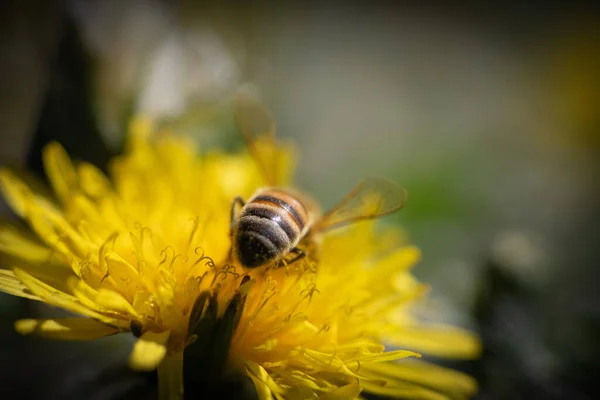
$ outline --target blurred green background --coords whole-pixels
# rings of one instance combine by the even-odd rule
[[[410,192],[407,207],[384,222],[399,224],[424,253],[414,273],[432,286],[431,301],[420,312],[425,318],[453,323],[480,332],[484,343],[484,357],[473,363],[449,364],[475,375],[481,384],[479,399],[595,399],[595,380],[600,370],[600,298],[596,286],[599,281],[600,196],[598,191],[600,136],[600,12],[593,3],[505,2],[499,7],[469,1],[451,5],[431,1],[418,6],[403,3],[307,2],[287,6],[266,1],[249,4],[181,1],[36,1],[4,2],[0,19],[0,164],[27,166],[41,173],[40,149],[50,140],[60,140],[71,154],[104,167],[107,159],[121,150],[128,118],[135,113],[150,114],[179,133],[194,136],[203,148],[240,148],[241,142],[233,120],[230,100],[240,86],[252,88],[276,115],[279,137],[296,143],[301,153],[295,182],[329,207],[365,176],[391,177]],[[148,378],[120,370],[130,342],[110,338],[94,344],[50,343],[13,334],[12,321],[25,316],[57,313],[45,307],[0,294],[1,398],[76,398],[93,392],[94,400],[145,394]],[[0,209],[3,219],[14,219],[3,203]],[[102,352],[102,361],[89,362]]]

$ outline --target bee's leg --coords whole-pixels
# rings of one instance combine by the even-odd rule
[[[230,214],[230,235],[233,235],[233,231],[235,227],[237,219],[236,206],[237,205],[241,206],[239,207],[244,207],[246,203],[241,196],[238,196],[233,199]]]
[[[297,247],[296,247],[291,250],[290,249],[290,253],[294,253],[297,255],[285,264],[290,265],[306,257],[307,254],[301,249]]]

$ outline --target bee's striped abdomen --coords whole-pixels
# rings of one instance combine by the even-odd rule
[[[244,208],[237,224],[235,243],[237,255],[243,265],[250,268],[254,268],[282,258],[294,248],[305,233],[308,222],[308,212],[302,203],[287,193],[276,190],[267,190],[253,197]]]

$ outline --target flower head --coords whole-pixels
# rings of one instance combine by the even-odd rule
[[[440,391],[454,397],[468,397],[476,387],[470,377],[416,360],[419,350],[443,356],[467,357],[477,355],[477,339],[461,331],[422,326],[410,314],[407,308],[425,293],[425,287],[411,275],[410,268],[419,258],[418,248],[404,244],[396,230],[376,231],[374,222],[364,222],[326,235],[316,250],[319,255],[283,268],[244,269],[230,258],[230,208],[234,196],[247,197],[264,184],[258,169],[248,154],[229,155],[215,152],[199,157],[189,141],[170,135],[150,135],[151,123],[141,119],[134,121],[127,151],[110,165],[110,179],[92,165],[82,162],[74,164],[59,144],[49,144],[44,153],[45,167],[54,196],[5,169],[0,174],[4,197],[15,212],[27,222],[33,234],[11,226],[0,227],[0,249],[8,263],[0,273],[0,291],[48,303],[86,317],[17,321],[15,329],[24,334],[34,333],[56,339],[92,339],[128,330],[139,338],[130,356],[131,367],[148,371],[158,367],[163,397],[179,396],[184,348],[188,367],[199,374],[244,373],[251,378],[261,398],[355,398],[364,390],[385,395],[438,399]],[[282,173],[291,171],[290,155],[282,150]],[[402,349],[386,352],[384,344]]]

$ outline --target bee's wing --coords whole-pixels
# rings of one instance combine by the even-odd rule
[[[280,155],[276,143],[276,129],[274,119],[269,111],[259,100],[244,92],[240,92],[236,97],[235,102],[235,114],[237,124],[241,132],[248,150],[257,163],[268,185],[275,186],[279,186],[278,171],[279,164],[278,159]]]
[[[406,190],[394,182],[389,180],[373,178],[367,178],[361,182],[340,202],[330,210],[315,224],[314,229],[318,231],[324,231],[343,226],[356,221],[374,218],[390,214],[402,208],[406,202],[407,198],[407,194]]]

